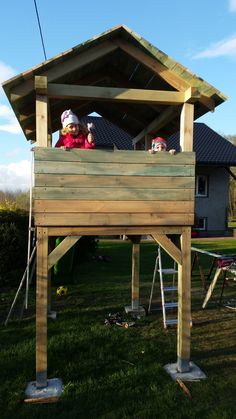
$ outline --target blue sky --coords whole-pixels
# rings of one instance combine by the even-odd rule
[[[84,2],[77,0],[36,0],[47,58],[50,58],[119,24],[124,24],[174,59],[215,87],[229,98],[225,103],[216,108],[215,112],[198,119],[198,122],[204,122],[220,134],[236,135],[236,0],[139,0],[92,0]],[[0,83],[44,61],[44,54],[38,24],[34,0],[8,0],[1,3],[0,48]],[[0,190],[28,189],[30,184],[31,145],[27,142],[15,118],[4,92],[0,88]]]

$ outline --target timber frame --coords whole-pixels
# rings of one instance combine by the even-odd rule
[[[33,213],[37,235],[36,344],[36,385],[38,389],[47,387],[47,318],[50,284],[50,269],[82,235],[127,235],[133,244],[132,283],[132,308],[139,308],[139,252],[141,235],[150,235],[178,264],[178,320],[177,343],[177,371],[184,373],[190,371],[191,293],[191,227],[194,221],[195,156],[193,152],[193,123],[196,118],[213,109],[226,99],[220,92],[171,59],[125,26],[119,26],[11,80],[3,86],[27,139],[37,144],[34,148],[34,169],[35,185],[33,189]],[[80,116],[95,111],[133,135],[134,151],[66,150],[52,148],[52,133],[59,129],[60,113],[70,107]],[[180,141],[181,153],[173,156],[168,153],[149,154],[147,150],[154,135],[168,135],[180,129]],[[55,249],[50,249],[49,239],[54,236],[64,236],[62,243]],[[172,234],[179,237],[178,243],[171,240]]]
[[[177,357],[178,371],[183,372],[189,371],[191,312],[190,304],[191,296],[191,226],[194,220],[194,180],[195,160],[192,152],[193,134],[193,120],[194,104],[183,102],[180,121],[181,147],[183,152],[175,156],[164,153],[153,155],[144,151],[117,152],[113,153],[93,150],[73,150],[69,152],[58,149],[48,149],[48,106],[51,89],[47,90],[47,81],[45,77],[35,77],[36,99],[36,117],[37,147],[35,151],[35,185],[33,193],[35,225],[37,229],[37,281],[36,324],[36,381],[39,388],[47,386],[47,325],[48,271],[82,235],[103,235],[126,234],[127,236],[149,234],[163,247],[178,264],[178,334]],[[112,207],[113,201],[118,207],[117,198],[113,188],[108,187],[108,201],[102,204],[105,208],[99,211],[95,206],[95,213],[91,214],[89,199],[98,201],[98,196],[102,193],[96,191],[97,198],[93,198],[94,186],[90,188],[89,182],[98,184],[99,165],[103,165],[100,173],[105,173],[101,181],[101,188],[107,185],[108,180],[114,180],[114,174],[119,177],[123,173],[127,174],[130,163],[134,163],[125,189],[121,184],[119,191],[121,195],[119,205],[121,209],[123,202],[129,200],[133,190],[136,197],[131,206],[117,214]],[[151,168],[150,173],[155,176],[172,173],[177,180],[179,171],[184,183],[172,190],[174,180],[173,176],[166,179],[166,188],[162,190],[160,184],[155,195],[148,176],[145,184],[146,194],[140,188],[141,177],[146,176],[143,168],[149,164]],[[59,175],[63,173],[63,168],[69,159],[69,167],[77,167],[70,170],[67,165],[66,173],[75,177],[85,173],[87,177],[85,182],[86,188],[77,192],[76,188],[72,190],[64,185],[57,187],[60,183]],[[66,236],[60,247],[49,253],[48,243],[51,236]],[[85,193],[81,203],[84,209],[78,209],[75,202],[75,212],[71,214],[71,196],[81,200],[81,193]],[[141,200],[138,194],[144,195],[142,205],[148,204],[142,213],[134,214],[136,202]],[[167,235],[178,234],[180,238],[180,248],[175,245]],[[54,91],[53,95],[66,96],[67,89],[57,84],[58,94]],[[139,293],[138,287],[134,284],[132,289],[135,289],[134,306],[138,305]],[[135,189],[131,189],[130,180],[134,177],[133,172],[139,179]],[[179,201],[186,204],[185,209],[179,209],[180,213],[174,214]],[[115,159],[116,167],[110,169],[111,178],[108,177],[107,168]],[[168,196],[168,202],[163,198],[158,207],[161,191]],[[135,262],[133,277],[138,278]],[[172,165],[177,171],[164,170]],[[174,204],[172,210],[168,209],[171,199]],[[169,212],[161,219],[165,207]],[[67,181],[76,184],[76,178]],[[127,163],[126,170],[120,165]],[[186,165],[190,158],[190,166]],[[57,207],[60,211],[57,217]],[[91,176],[95,174],[95,181]],[[60,165],[56,158],[61,160]],[[190,182],[189,187],[185,186]],[[132,244],[137,247],[137,243]]]

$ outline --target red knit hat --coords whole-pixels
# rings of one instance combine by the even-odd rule
[[[161,137],[157,137],[153,139],[152,142],[152,149],[155,150],[159,144],[162,144],[165,148],[166,151],[167,147],[167,143],[165,139]]]

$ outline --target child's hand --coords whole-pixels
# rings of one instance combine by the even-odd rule
[[[169,153],[172,155],[175,155],[176,154],[176,150],[175,149],[171,149],[170,151],[169,149]]]
[[[87,139],[89,144],[92,144],[94,142],[94,138],[91,132],[89,133],[88,134]]]

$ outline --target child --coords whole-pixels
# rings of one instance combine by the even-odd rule
[[[93,135],[90,130],[93,124],[88,124],[88,128],[80,123],[77,116],[69,109],[64,111],[61,116],[62,129],[60,135],[59,139],[55,145],[55,147],[59,147],[64,149],[71,148],[77,148],[90,149],[95,147],[95,143]]]
[[[157,137],[152,140],[152,147],[153,148],[149,149],[149,153],[154,154],[157,152],[166,151],[167,151],[167,143],[165,139],[161,137]],[[176,154],[176,150],[175,149],[171,149],[170,151],[169,149],[169,153],[173,155],[174,154]]]

